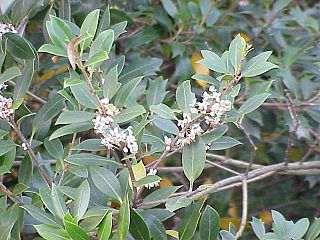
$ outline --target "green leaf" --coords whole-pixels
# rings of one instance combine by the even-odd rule
[[[92,37],[81,43],[80,48],[81,48],[81,52],[87,48],[90,44],[92,40],[95,35],[97,29],[99,17],[100,10],[98,9],[96,9],[88,14],[84,20],[81,26],[80,32],[80,36],[83,36],[88,34],[92,36]]]
[[[102,145],[101,143],[101,139],[88,139],[86,140],[85,140],[80,143],[73,148],[74,150],[78,150],[95,151],[105,150],[107,149],[106,146]]]
[[[12,33],[6,33],[4,36],[7,41],[7,49],[10,53],[19,58],[24,59],[32,59],[36,58],[35,52],[33,47],[29,41],[24,38],[19,36],[18,34]]]
[[[124,85],[122,86],[121,87],[115,99],[115,106],[119,107],[118,108],[123,106],[128,98],[132,93],[134,90],[138,85],[142,79],[143,77],[140,76],[140,77],[135,78]]]
[[[258,239],[263,240],[265,235],[266,234],[264,225],[262,221],[261,220],[254,217],[252,219],[251,225],[253,230],[255,234],[258,238]]]
[[[16,156],[16,147],[12,147],[14,148],[10,148],[12,149],[8,151],[5,155],[0,158],[0,162],[2,162],[2,166],[8,168],[6,169],[10,170],[15,160]],[[0,143],[1,147],[2,146],[1,144],[1,140]]]
[[[194,235],[198,222],[200,218],[200,211],[203,205],[204,201],[203,199],[202,201],[198,201],[197,203],[190,205],[191,206],[187,208],[185,212],[186,212],[185,216],[182,219],[182,221],[178,229],[179,235],[179,240],[190,240]]]
[[[5,82],[10,80],[18,76],[21,76],[21,73],[18,67],[11,67],[7,69],[1,74],[0,75],[0,84],[5,83]]]
[[[201,81],[206,82],[215,86],[219,86],[220,84],[217,80],[210,76],[205,74],[196,74],[191,77],[191,78],[196,80],[200,80]]]
[[[236,240],[235,236],[231,233],[225,230],[221,230],[220,233],[220,234],[222,238],[222,240]]]
[[[177,16],[178,12],[178,11],[176,7],[172,1],[170,0],[161,0],[162,4],[164,8],[171,17],[174,18]]]
[[[221,137],[211,143],[210,148],[210,150],[221,150],[230,148],[237,145],[242,144],[242,143],[235,139],[230,137],[224,136]]]
[[[45,206],[50,212],[56,216],[57,216],[57,212],[56,212],[54,207],[53,202],[51,195],[51,192],[49,188],[43,188],[39,190],[39,192],[41,199]]]
[[[82,182],[82,183],[77,189],[75,195],[74,203],[73,204],[72,213],[74,217],[77,217],[77,219],[81,219],[84,215],[88,207],[90,198],[90,188],[89,184],[87,180],[86,180]]]
[[[49,141],[50,141],[56,138],[74,133],[85,131],[86,131],[93,128],[93,123],[89,122],[85,122],[83,123],[77,123],[64,126],[60,128],[53,132],[49,139]]]
[[[211,51],[206,50],[202,50],[201,53],[204,59],[201,60],[197,62],[206,66],[210,69],[216,72],[221,73],[228,73],[226,66],[224,62],[218,55]]]
[[[264,103],[263,102],[272,94],[267,93],[263,93],[254,96],[246,100],[244,104],[240,107],[238,111],[239,115],[244,115],[249,113],[255,110],[260,106]]]
[[[123,202],[121,206],[119,211],[119,215],[117,225],[117,235],[119,240],[125,240],[128,234],[130,223],[130,209],[128,197],[126,197]]]
[[[148,106],[155,105],[162,103],[162,102],[164,98],[168,92],[166,90],[165,92],[167,81],[169,80],[163,80],[162,76],[158,78],[154,79],[156,80],[149,79],[149,86],[146,92],[146,98]]]
[[[60,228],[60,225],[56,220],[53,215],[52,215],[37,207],[32,205],[24,205],[20,207],[24,209],[25,209],[31,216],[40,222],[53,227]]]
[[[100,52],[88,59],[88,60],[85,64],[85,66],[89,66],[90,68],[95,69],[99,67],[102,63],[104,61],[108,59],[109,57],[106,51],[101,51],[103,52]]]
[[[246,64],[245,65],[243,69],[242,74],[245,77],[251,77],[259,75],[270,70],[274,68],[278,68],[279,67],[274,64],[269,62],[267,62],[267,60],[270,56],[272,52],[270,51],[266,51],[268,52],[263,52],[249,60],[250,61]]]
[[[19,183],[22,183],[26,185],[29,185],[31,182],[32,177],[33,173],[33,163],[28,153],[23,159],[20,166],[20,170],[18,175],[18,179]]]
[[[71,155],[64,160],[67,162],[75,165],[82,166],[91,166],[89,165],[96,166],[115,165],[118,165],[118,163],[113,160],[108,159],[104,157],[98,155],[86,153],[78,153],[80,154],[75,154]]]
[[[308,218],[302,218],[294,224],[294,227],[290,229],[290,237],[295,240],[300,240],[306,233],[309,227],[309,223],[310,225]]]
[[[201,137],[197,137],[196,142],[190,144],[185,146],[182,151],[182,164],[184,172],[184,173],[190,182],[192,187],[194,181],[198,178],[203,170],[205,164],[206,156],[205,144],[202,139]]]
[[[55,210],[56,214],[59,218],[63,219],[67,211],[67,207],[66,206],[65,201],[61,192],[55,184],[53,184],[52,187],[51,194],[53,206]]]
[[[150,233],[147,224],[144,220],[140,215],[140,214],[135,211],[136,210],[131,209],[130,214],[130,226],[129,231],[134,238],[134,239],[145,240],[149,240],[150,238]]]
[[[144,198],[143,203],[149,202],[166,199],[178,190],[182,186],[171,186],[169,187],[165,187],[158,189],[154,191]],[[146,208],[151,208],[156,206],[160,204],[155,204],[145,207]]]
[[[139,180],[135,182],[135,185],[136,187],[140,187],[150,183],[158,182],[158,181],[162,180],[162,178],[156,175],[149,175],[147,176],[146,176]]]
[[[105,51],[108,55],[110,51],[114,40],[114,31],[111,29],[109,29],[99,33],[95,40],[93,42],[90,48],[89,54],[89,58],[90,58],[96,55],[100,52]]]
[[[320,218],[315,218],[314,222],[313,222],[308,231],[305,238],[307,240],[313,240],[317,238],[319,236],[320,232]]]
[[[201,136],[201,137],[205,144],[208,144],[217,140],[218,139],[228,131],[228,126],[226,125],[218,125],[215,129]]]
[[[59,18],[52,15],[50,15],[51,23],[52,21],[52,26],[54,30],[54,32],[63,46],[66,47],[69,41],[70,41],[75,38],[75,34],[72,31],[69,25],[63,20]]]
[[[104,13],[101,18],[99,22],[98,28],[97,32],[100,33],[105,30],[110,28],[110,13],[109,6],[106,6]]]
[[[55,159],[62,160],[64,155],[64,151],[63,146],[60,140],[59,139],[55,139],[51,141],[48,141],[48,139],[45,139],[44,144],[45,147],[47,151],[48,151],[50,155],[54,157]]]
[[[104,76],[103,93],[105,98],[111,99],[120,87],[122,84],[118,82],[118,65],[115,65],[114,67],[110,69],[106,75],[104,75]]]
[[[100,224],[98,228],[98,233],[97,231],[98,239],[101,240],[108,240],[112,230],[112,217],[113,213],[111,212],[105,216],[103,220]]]
[[[179,130],[175,123],[174,124],[171,120],[159,118],[155,118],[152,123],[157,127],[160,129],[169,133],[177,135],[179,132]]]
[[[1,145],[0,152],[0,156],[4,155],[5,154],[10,151],[17,146],[17,145],[12,142],[12,140],[0,140],[0,147]]]
[[[260,75],[272,69],[277,68],[278,68],[278,66],[270,62],[262,62],[264,63],[259,63],[254,65],[249,72],[249,70],[244,71],[243,74],[244,77],[252,77]]]
[[[65,106],[65,98],[58,94],[52,97],[44,104],[35,117],[33,121],[33,126],[34,132],[36,129],[40,129],[43,125],[43,124],[47,122],[57,115]]]
[[[121,194],[122,196],[120,184],[118,180],[114,174],[109,170],[105,168],[97,167],[90,167],[89,169],[91,177],[94,183],[99,190],[109,197],[113,198],[121,202]]]
[[[16,81],[16,86],[15,84],[14,90],[13,99],[16,100],[20,98],[23,98],[30,86],[33,79],[33,76],[35,68],[35,60],[33,59],[28,59],[30,60],[25,60],[25,65],[23,70],[21,76],[18,77]]]
[[[149,110],[155,113],[160,117],[166,119],[173,120],[177,120],[177,118],[173,112],[172,112],[171,108],[164,104],[161,103],[157,105],[151,105]]]
[[[230,61],[232,65],[235,69],[239,69],[241,60],[245,53],[246,43],[245,39],[240,36],[242,35],[238,34],[232,41],[230,44],[229,51],[228,53]]]
[[[73,223],[68,221],[64,221],[64,223],[66,230],[68,234],[72,240],[87,240],[91,239],[89,237],[84,230],[80,227]]]
[[[169,199],[165,204],[166,208],[171,212],[173,212],[181,208],[183,208],[189,206],[192,202],[192,200],[187,198],[184,196],[180,197],[174,197]]]
[[[145,113],[146,113],[146,111],[142,105],[133,105],[135,106],[131,106],[124,110],[120,113],[115,116],[115,121],[118,123],[122,123],[130,120]]]
[[[136,78],[140,76],[154,75],[154,71],[159,71],[162,63],[162,60],[157,58],[141,58],[139,59],[134,61],[129,64],[123,71],[119,78],[119,81],[123,83],[127,83],[130,79]]]
[[[195,97],[195,94],[191,92],[191,85],[189,79],[188,81],[184,81],[177,89],[176,94],[176,100],[179,107],[183,112],[190,112],[190,106],[192,103]]]
[[[34,227],[40,235],[41,236],[45,239],[48,240],[70,240],[70,239],[66,231],[64,230],[55,228],[44,224],[39,224],[41,225],[34,225]]]
[[[167,235],[166,237],[165,229],[160,220],[156,217],[152,215],[149,215],[145,217],[146,222],[148,226],[150,233],[152,239],[157,240],[167,240]]]
[[[218,236],[220,227],[220,219],[219,215],[216,211],[216,210],[211,207],[212,206],[207,205],[205,210],[203,213],[199,224],[200,240],[216,240]]]
[[[86,83],[82,83],[80,84],[74,85],[70,87],[73,94],[80,104],[91,109],[97,109],[99,106],[98,102],[96,100],[90,91],[88,86]]]
[[[62,112],[55,123],[56,125],[61,124],[79,123],[91,120],[97,115],[94,113],[89,112],[85,111],[64,111],[66,112]]]
[[[41,46],[38,50],[38,52],[43,52],[51,54],[56,56],[67,57],[67,54],[65,50],[58,47],[54,45],[50,44],[45,44]]]

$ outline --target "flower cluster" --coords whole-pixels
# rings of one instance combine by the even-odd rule
[[[102,99],[101,102],[103,105],[105,109],[105,115],[98,115],[92,120],[94,123],[94,128],[97,134],[98,133],[103,134],[105,130],[106,129],[111,126],[111,125],[114,121],[114,117],[120,112],[118,108],[113,105],[114,104],[109,103],[109,99],[105,98],[106,99]]]
[[[104,134],[104,137],[101,142],[104,145],[109,148],[113,148],[117,146],[122,148],[123,152],[128,153],[129,151],[134,154],[138,152],[138,145],[135,137],[133,134],[132,128],[131,126],[124,130],[123,130],[118,127],[112,128],[109,129],[108,133]]]
[[[214,86],[209,87],[209,92],[204,92],[202,96],[202,101],[198,103],[195,97],[190,105],[190,113],[182,113],[182,119],[178,120],[178,125],[182,130],[178,135],[177,141],[174,143],[178,147],[183,147],[184,145],[192,143],[196,140],[196,136],[201,135],[205,132],[200,125],[201,121],[194,121],[194,118],[197,118],[197,116],[203,116],[206,124],[207,124],[211,127],[220,124],[222,116],[227,112],[231,110],[232,105],[231,101],[227,100],[221,100],[221,93],[217,92]],[[166,149],[168,152],[171,148],[171,139],[165,136],[165,143]]]
[[[199,113],[205,115],[205,121],[208,125],[215,124],[215,125],[219,124],[224,113],[231,110],[232,105],[231,101],[227,100],[221,100],[221,93],[217,92],[214,86],[210,86],[209,91],[211,93],[205,92],[204,92],[202,100],[202,102],[193,102],[193,105],[191,109],[191,112],[195,113]]]
[[[160,180],[150,183],[144,185],[145,187],[149,189],[155,187],[159,186]],[[151,175],[156,175],[157,173],[157,169],[150,169],[149,173],[147,174],[148,176]]]
[[[17,33],[17,31],[13,25],[12,24],[4,23],[0,23],[0,37],[4,34],[9,32],[16,33]]]
[[[11,109],[12,105],[12,100],[11,98],[7,98],[0,94],[0,118],[6,119],[7,118],[11,115],[12,115],[14,111],[15,110]],[[0,84],[0,91],[6,88],[6,85],[2,84]]]

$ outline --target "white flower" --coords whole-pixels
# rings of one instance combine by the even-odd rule
[[[105,98],[101,100],[101,102],[104,106],[106,111],[105,110],[105,115],[97,115],[92,121],[95,123],[94,128],[96,133],[104,134],[102,133],[104,133],[106,129],[110,128],[112,123],[114,122],[114,117],[120,112],[118,108],[113,105],[114,104],[109,103],[109,99]]]
[[[170,151],[171,147],[171,145],[172,139],[166,136],[164,136],[165,147],[166,151]]]
[[[17,31],[13,25],[8,23],[0,23],[0,38],[3,34],[11,32],[12,33],[17,33]]]
[[[159,186],[160,180],[150,183],[146,184],[145,183],[145,187],[149,189],[155,187]],[[149,173],[147,174],[148,176],[151,175],[156,175],[157,173],[157,169],[150,169]]]
[[[128,153],[129,151],[133,154],[137,153],[138,151],[138,146],[137,141],[134,135],[133,134],[132,128],[131,126],[124,130],[123,130],[118,127],[116,127],[113,129],[109,129],[109,132],[106,134],[104,134],[104,138],[101,140],[101,144],[102,144],[109,148],[119,147],[124,151],[122,152]]]
[[[28,150],[27,144],[26,143],[22,143],[22,146],[23,150]]]
[[[1,83],[0,86],[0,91],[5,90],[7,87],[7,85],[3,83]]]
[[[0,94],[0,118],[4,118],[5,119],[7,118],[14,113],[14,110],[9,108],[13,107],[12,106],[12,100],[11,98],[7,98]]]

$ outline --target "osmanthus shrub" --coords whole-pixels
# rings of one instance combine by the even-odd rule
[[[236,231],[231,223],[229,231],[223,230],[219,234],[219,215],[210,205],[204,206],[203,197],[229,184],[243,181],[243,185],[262,174],[258,169],[238,174],[223,185],[196,183],[205,168],[207,152],[228,149],[243,143],[227,135],[229,125],[241,128],[243,117],[258,108],[271,96],[267,83],[248,96],[240,107],[233,105],[242,88],[240,79],[254,77],[278,67],[267,59],[273,54],[268,50],[250,58],[246,56],[253,47],[239,34],[231,42],[229,47],[220,55],[208,50],[201,51],[203,58],[199,62],[219,75],[216,79],[208,75],[196,74],[193,78],[207,83],[207,88],[199,94],[192,92],[190,80],[185,80],[177,88],[174,96],[166,91],[167,80],[160,77],[145,78],[154,74],[160,64],[157,60],[150,69],[141,69],[125,64],[125,56],[116,56],[114,43],[125,30],[126,22],[110,25],[110,15],[108,8],[101,17],[99,9],[92,11],[85,18],[81,26],[52,15],[48,16],[44,30],[50,43],[42,45],[37,51],[28,40],[20,36],[13,25],[4,23],[0,24],[1,42],[0,66],[10,57],[11,66],[6,68],[0,76],[1,90],[0,100],[1,134],[1,175],[9,172],[17,155],[22,157],[17,183],[11,191],[1,183],[1,190],[7,195],[0,198],[0,239],[20,239],[20,232],[38,233],[44,239],[52,240],[65,239],[165,239],[169,236],[179,239],[216,239],[233,240],[242,234]],[[35,72],[41,65],[37,52],[52,54],[52,64],[62,61],[69,62],[68,74],[59,80],[60,85],[51,92],[48,99],[37,112],[30,111],[24,100]],[[273,232],[266,233],[262,222],[253,217],[252,228],[259,239],[301,239],[306,234],[306,239],[313,240],[319,235],[319,219],[315,220],[308,231],[309,219],[302,219],[295,223],[286,221],[279,212],[273,211]],[[156,189],[162,179],[157,169],[167,158],[174,155],[181,159],[181,166],[188,181],[188,190],[181,190],[181,186],[172,186]],[[175,211],[185,208],[185,215],[174,230],[166,229],[162,222],[175,216]],[[155,161],[145,165],[142,159],[150,156],[157,156]],[[26,121],[31,122],[31,129],[22,129]],[[9,134],[12,129],[17,134],[14,138]],[[246,226],[246,217],[240,229]],[[42,160],[49,158],[55,161],[51,162]],[[8,196],[13,203],[8,205]],[[14,87],[5,88],[7,83]]]

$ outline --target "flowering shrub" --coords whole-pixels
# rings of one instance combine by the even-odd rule
[[[277,36],[262,37],[265,43],[258,42],[237,30],[233,36],[224,29],[215,33],[230,44],[211,42],[208,33],[215,32],[212,26],[222,24],[234,8],[259,8],[248,1],[233,2],[222,16],[216,5],[220,1],[178,1],[164,0],[150,4],[143,1],[115,1],[114,5],[101,8],[105,1],[80,2],[64,1],[16,1],[0,4],[2,16],[0,26],[0,85],[0,189],[4,196],[0,198],[0,239],[18,239],[29,234],[40,239],[169,239],[213,239],[232,240],[240,238],[249,224],[248,203],[257,201],[260,189],[250,190],[249,183],[261,181],[273,175],[304,175],[312,187],[317,184],[319,171],[319,100],[318,61],[307,59],[309,66],[302,62],[292,67],[318,36],[319,27],[315,16],[298,8],[293,8],[290,17],[301,16],[295,21],[313,37],[298,47],[290,47],[279,55],[277,44],[269,46],[269,42],[277,41],[282,44],[282,26],[273,33]],[[317,239],[320,232],[319,219],[303,218],[295,222],[287,220],[274,209],[269,217],[261,220],[253,216],[251,226],[254,233],[260,240]],[[265,25],[252,31],[258,36],[267,30],[291,1],[278,0],[274,5]],[[28,35],[28,19],[44,19],[40,41]],[[241,187],[241,218],[232,212],[231,190]],[[309,147],[298,159],[292,162],[296,142]],[[199,48],[201,55],[196,55],[192,64],[184,57],[188,49]],[[133,23],[132,18],[142,25],[134,31],[126,23]],[[165,27],[172,37],[165,39],[160,34]],[[273,223],[272,231],[266,232],[263,222]],[[167,71],[161,59],[156,58],[159,54],[170,65]],[[11,183],[5,179],[11,175],[18,178]],[[223,218],[229,208],[230,219]],[[273,150],[270,154],[267,149],[271,143]],[[268,128],[272,128],[275,132],[268,134]],[[274,49],[277,54],[263,49]],[[163,75],[168,75],[170,80],[164,80]],[[193,66],[195,74],[188,73]],[[274,160],[269,156],[278,153]],[[128,14],[122,11],[121,7],[128,10]],[[172,64],[176,69],[170,73]],[[316,49],[312,54],[317,59]]]

